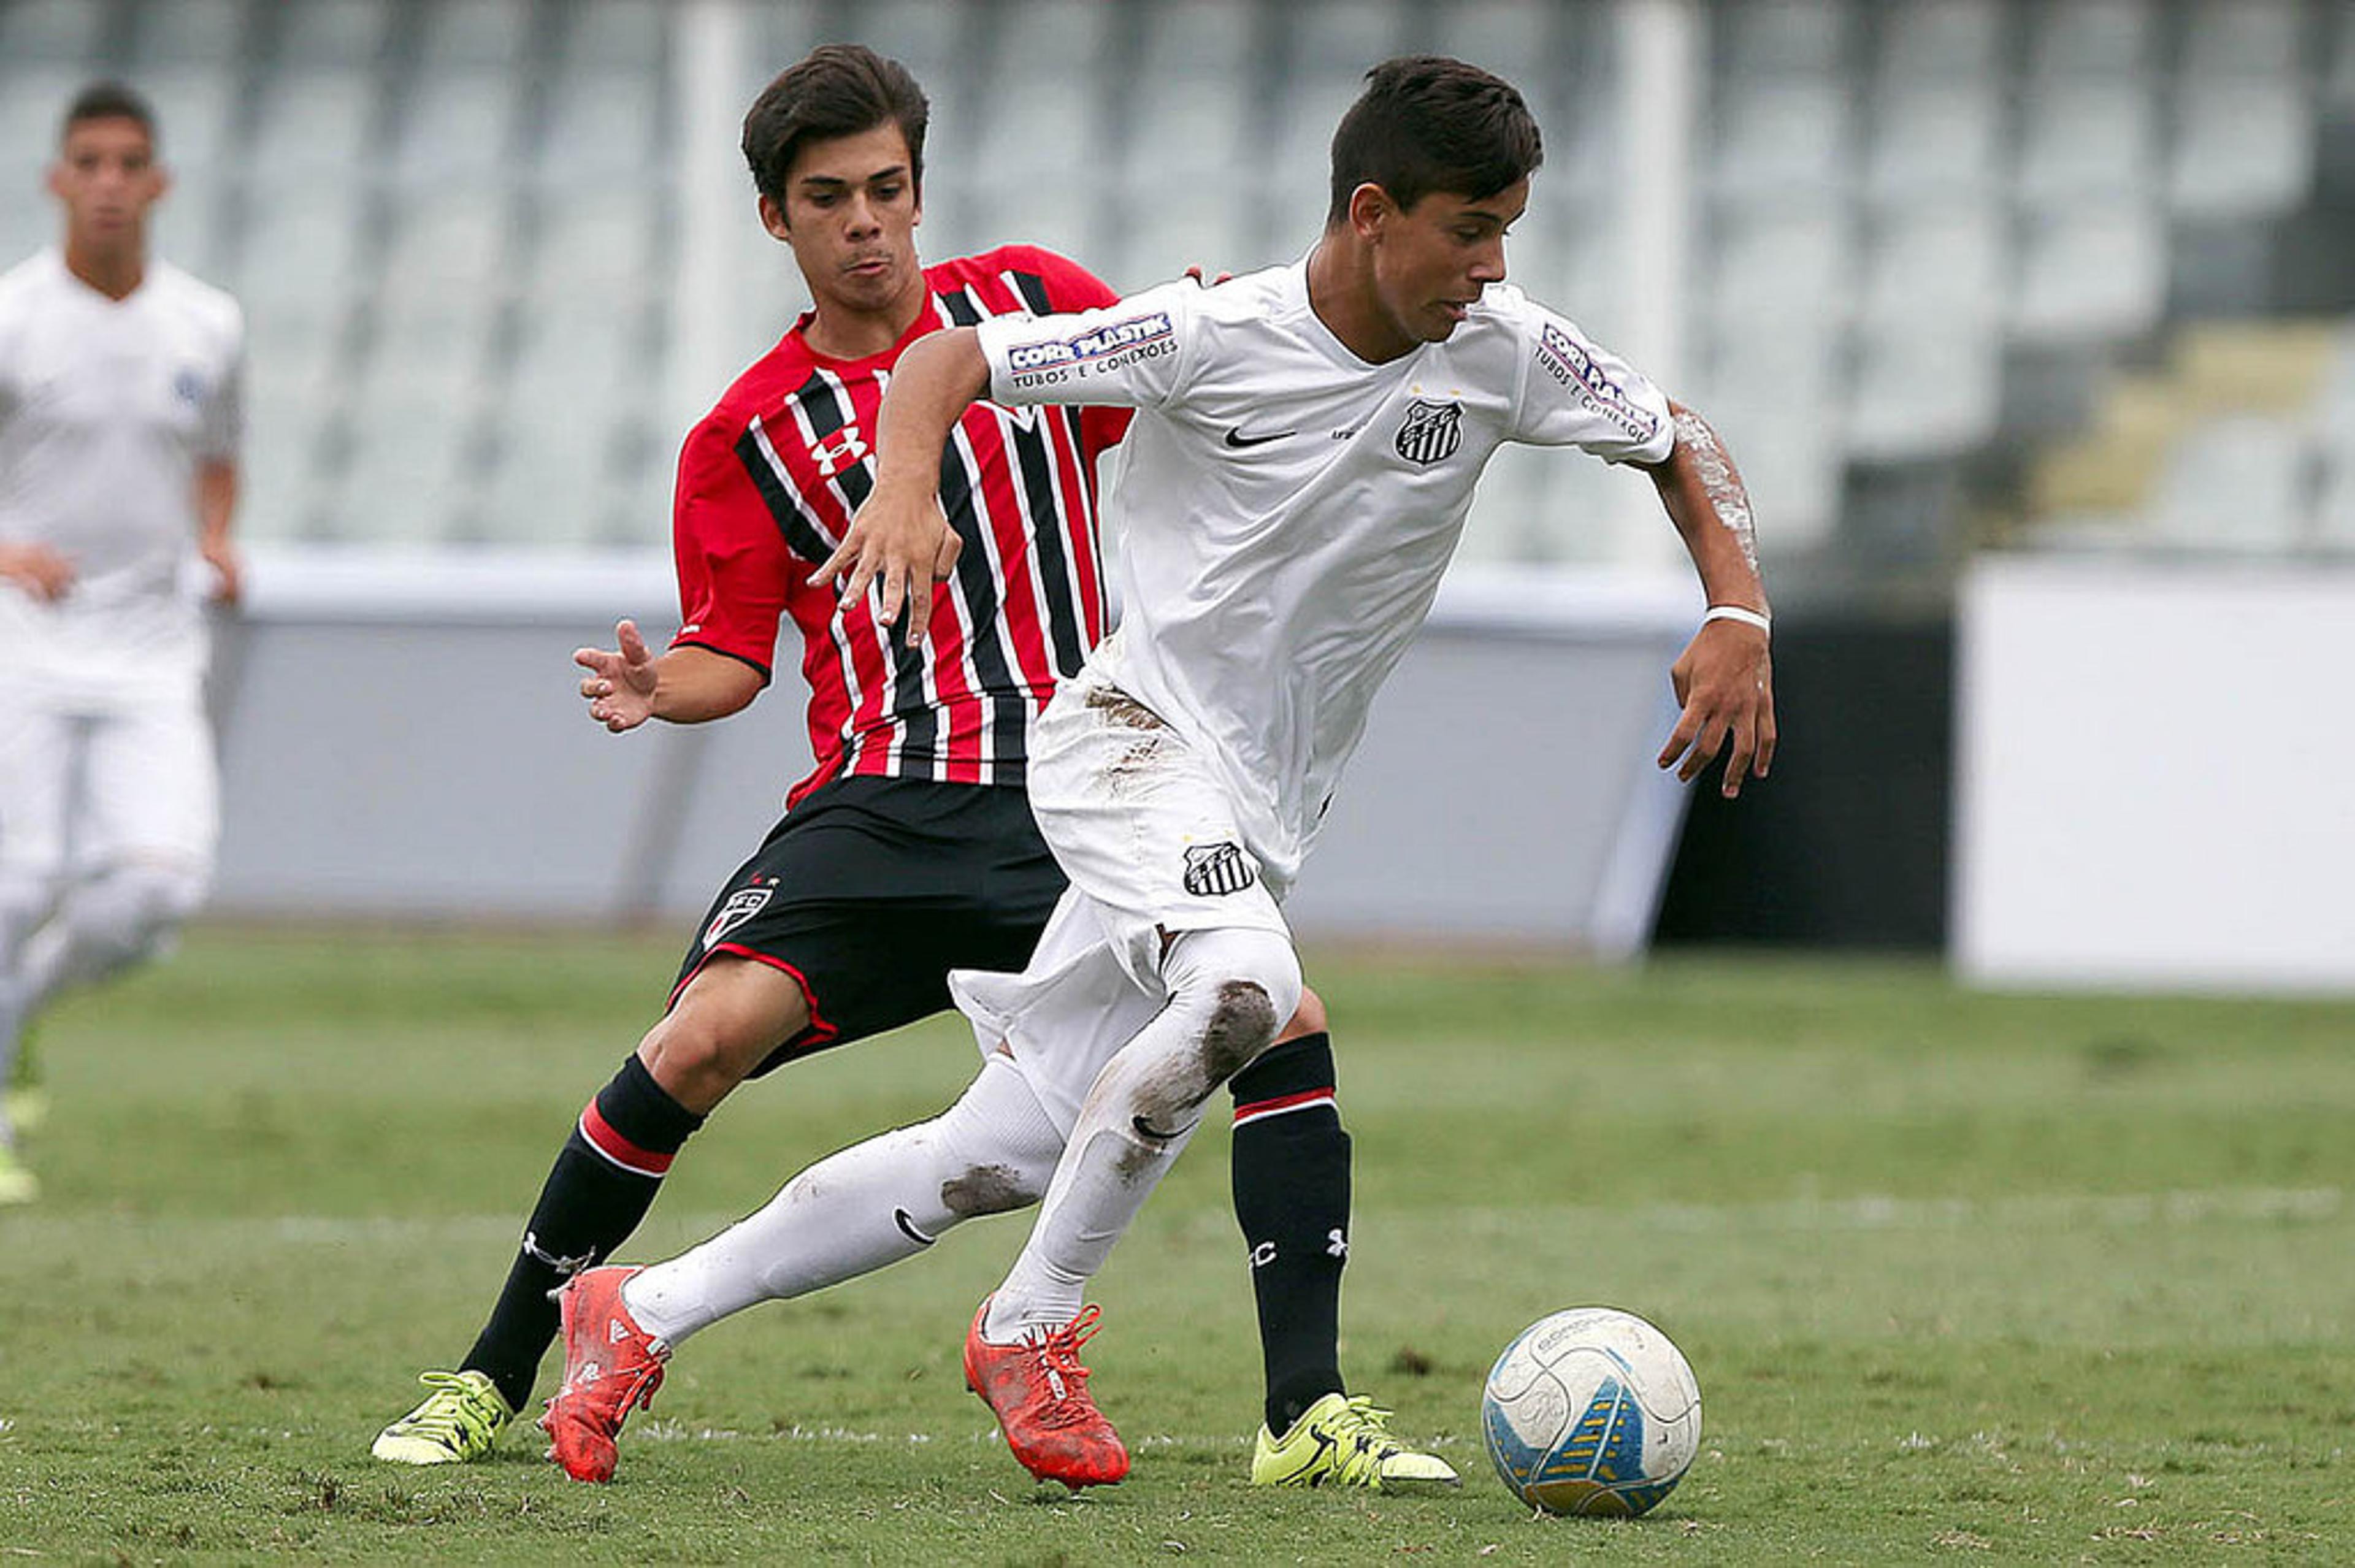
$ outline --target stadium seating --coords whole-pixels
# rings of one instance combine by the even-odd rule
[[[724,373],[672,363],[680,267],[681,7],[644,0],[0,0],[0,189],[37,189],[65,98],[92,74],[124,73],[155,95],[182,186],[158,220],[165,251],[240,292],[254,328],[252,530],[273,537],[655,543],[687,389]],[[1795,570],[1873,519],[1842,515],[1850,475],[1881,465],[1958,464],[2041,414],[2007,409],[2024,361],[2091,383],[2158,340],[2222,234],[2257,233],[2310,200],[2328,133],[2355,120],[2355,9],[2337,0],[1702,0],[1684,360],[1671,389],[1714,415],[1755,485],[1765,547]],[[816,40],[857,37],[910,63],[934,102],[923,247],[934,256],[1020,238],[1064,248],[1124,288],[1165,279],[1189,263],[1236,270],[1297,256],[1316,228],[1331,131],[1373,59],[1401,49],[1460,52],[1522,83],[1546,130],[1548,163],[1510,252],[1517,277],[1608,344],[1632,331],[1636,284],[1617,261],[1614,226],[1645,149],[1625,146],[1619,66],[1626,20],[1611,6],[1537,0],[736,0],[739,101]],[[1650,559],[1658,524],[1611,490],[1516,460],[1484,489],[1475,549],[1518,560]],[[2220,413],[2287,423],[2309,475],[2232,546],[2355,535],[2355,441],[2341,411]],[[801,306],[789,257],[750,220],[730,231],[733,364],[759,351]],[[2267,438],[2199,424],[2134,533],[2179,544],[2202,528],[2205,477],[2253,462]],[[41,205],[0,201],[0,251],[12,260],[53,232]]]

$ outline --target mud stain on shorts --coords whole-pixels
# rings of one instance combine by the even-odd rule
[[[1127,728],[1141,730],[1160,730],[1166,728],[1164,721],[1145,706],[1117,688],[1105,687],[1092,687],[1086,692],[1084,700],[1087,707],[1106,715],[1112,721]]]
[[[1169,732],[1165,723],[1146,707],[1115,688],[1097,687],[1089,688],[1083,700],[1089,709],[1103,715],[1110,724],[1135,732],[1133,740],[1105,766],[1102,775],[1107,787],[1116,794],[1124,793],[1132,779],[1150,767],[1160,752]]]

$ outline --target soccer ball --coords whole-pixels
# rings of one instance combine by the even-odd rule
[[[1689,1363],[1665,1334],[1640,1317],[1605,1307],[1557,1311],[1530,1326],[1504,1349],[1488,1376],[1481,1404],[1486,1447],[1499,1477],[1514,1496],[1547,1513],[1631,1517],[1648,1511],[1678,1484],[1698,1450],[1701,1427],[1700,1392]]]

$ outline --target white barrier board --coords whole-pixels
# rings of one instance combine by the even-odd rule
[[[1965,977],[1990,985],[2307,991],[2355,990],[2355,730],[2344,695],[2355,628],[2355,568],[2296,562],[2255,564],[1988,557],[1968,574],[1959,603],[1954,960]]]

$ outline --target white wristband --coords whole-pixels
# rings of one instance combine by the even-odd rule
[[[1714,605],[1708,608],[1703,617],[1703,624],[1715,621],[1731,621],[1752,626],[1771,635],[1771,620],[1768,615],[1744,607],[1732,605]]]

